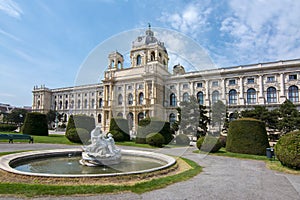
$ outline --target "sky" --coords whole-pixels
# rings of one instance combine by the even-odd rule
[[[98,45],[120,33],[136,29],[147,29],[149,22],[153,28],[161,28],[179,32],[183,34],[201,46],[213,62],[216,67],[226,67],[300,58],[300,1],[288,0],[201,0],[194,1],[180,0],[145,1],[141,0],[132,1],[128,0],[40,0],[0,0],[0,103],[6,103],[16,106],[32,106],[32,90],[35,85],[44,85],[49,88],[56,88],[73,86],[80,68],[88,56]]]

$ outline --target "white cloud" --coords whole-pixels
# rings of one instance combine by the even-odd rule
[[[0,11],[2,11],[11,16],[15,18],[18,18],[19,19],[23,13],[22,9],[20,7],[17,3],[12,0],[0,0]]]
[[[171,27],[177,30],[186,34],[189,34],[194,35],[205,28],[207,29],[207,23],[208,25],[207,16],[211,13],[211,9],[197,3],[191,3],[187,5],[179,12],[178,11],[170,12],[163,12],[161,18],[160,16],[159,21],[166,23],[171,25]]]
[[[231,15],[223,19],[220,29],[221,32],[224,37],[230,37],[232,43],[225,45],[229,48],[232,48],[233,52],[237,58],[237,62],[257,62],[275,60],[299,58],[300,52],[300,25],[299,21],[300,17],[300,1],[289,0],[285,1],[276,0],[272,1],[263,1],[259,0],[247,1],[243,1],[243,3],[239,0],[232,0],[228,3],[231,9]]]
[[[21,41],[19,38],[1,29],[0,30],[0,34],[5,35],[5,36],[10,38],[14,40],[19,42],[20,41]]]

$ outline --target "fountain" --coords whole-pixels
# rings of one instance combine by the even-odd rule
[[[110,132],[107,136],[102,132],[100,127],[96,127],[91,133],[91,142],[89,145],[74,149],[65,149],[45,150],[17,153],[0,157],[0,169],[13,173],[23,175],[41,177],[106,177],[126,175],[140,174],[152,172],[166,169],[174,165],[176,161],[174,158],[163,154],[146,151],[130,150],[125,150],[117,148]]]
[[[85,147],[83,147],[82,158],[79,162],[83,165],[90,166],[106,165],[108,166],[120,163],[121,161],[121,153],[120,149],[116,148],[114,140],[112,136],[113,135],[109,133],[107,138],[101,131],[101,129],[98,125],[91,133],[91,144]]]

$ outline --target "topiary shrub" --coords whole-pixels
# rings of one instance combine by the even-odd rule
[[[86,129],[80,128],[72,128],[68,130],[65,135],[68,140],[74,143],[87,143],[90,138],[90,134]]]
[[[198,149],[202,151],[215,153],[215,152],[219,151],[219,150],[222,146],[222,145],[219,138],[212,136],[208,135],[204,137],[201,137],[198,139],[196,144]]]
[[[18,127],[17,125],[11,124],[0,124],[0,131],[9,132],[16,130]]]
[[[226,144],[226,151],[240,153],[258,155],[266,155],[266,150],[269,146],[268,138],[265,126],[265,123],[259,120],[254,119],[250,118],[241,118],[230,122],[229,127]]]
[[[129,141],[130,139],[129,128],[128,124],[128,120],[123,118],[111,118],[110,124],[110,128],[109,131],[112,134],[115,141]]]
[[[275,154],[278,159],[282,164],[283,165],[289,167],[289,168],[300,169],[300,131],[294,131],[296,132],[292,132],[285,135],[280,138],[275,146]]]
[[[226,144],[227,136],[220,135],[219,138],[220,141],[222,145],[222,147],[226,147]]]
[[[67,125],[65,135],[71,142],[80,143],[85,143],[90,139],[90,135],[91,131],[95,128],[95,122],[94,118],[89,116],[83,115],[70,115]],[[68,138],[68,131],[72,129],[78,129],[78,128],[86,130],[89,133],[87,134],[86,135],[85,131],[77,131],[78,137],[80,141],[80,139],[83,141],[81,142],[76,139],[75,140],[71,139]],[[76,138],[75,135],[74,138]]]
[[[190,140],[189,137],[184,134],[180,134],[176,136],[175,141],[176,139],[176,144],[179,145],[189,145],[190,144]]]
[[[25,119],[22,129],[23,134],[35,135],[44,136],[48,136],[48,131],[47,116],[44,114],[36,112],[31,112],[33,113],[27,113]]]
[[[111,133],[113,136],[114,140],[118,142],[122,142],[125,141],[124,138],[124,134],[121,132],[116,130],[112,130],[108,133]]]
[[[167,144],[171,142],[174,137],[173,138],[172,132],[170,128],[170,124],[169,122],[165,122],[157,119],[150,118],[146,118],[142,120],[140,120],[138,130],[137,129],[136,143],[140,143],[144,144],[147,143],[146,140],[147,135],[151,133],[160,133],[164,138],[164,144]]]
[[[152,146],[158,147],[162,147],[165,141],[164,142],[164,137],[159,133],[151,133],[147,135],[146,138],[146,143]]]

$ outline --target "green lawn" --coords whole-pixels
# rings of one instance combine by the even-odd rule
[[[89,194],[113,193],[115,192],[130,191],[138,194],[157,189],[162,188],[174,183],[184,181],[189,179],[197,175],[202,171],[202,167],[196,163],[190,160],[183,158],[182,159],[189,165],[192,167],[188,170],[175,175],[153,179],[148,181],[137,183],[133,185],[77,185],[71,186],[57,185],[35,184],[13,183],[0,183],[0,194],[7,194],[14,195],[31,197],[40,196],[46,196],[51,195],[58,196],[62,195]]]
[[[73,145],[75,144],[71,142],[64,136],[66,135],[52,134],[48,136],[32,136],[34,139],[34,143],[45,143],[58,144],[62,144]],[[28,143],[28,140],[14,140],[14,142],[17,142]],[[20,134],[22,133],[8,132],[2,132],[0,133],[7,134]],[[8,140],[0,140],[0,142],[7,142],[8,144]]]
[[[268,169],[274,170],[286,173],[300,175],[300,170],[296,170],[286,167],[281,164],[279,160],[275,159],[275,160],[267,158],[266,156],[259,155],[243,154],[237,153],[227,152],[225,148],[221,148],[218,152],[214,153],[209,153],[209,155],[222,156],[237,158],[241,159],[245,159],[260,160],[265,162]],[[196,153],[204,153],[206,154],[208,152],[201,152],[198,150],[197,150],[193,152]]]

